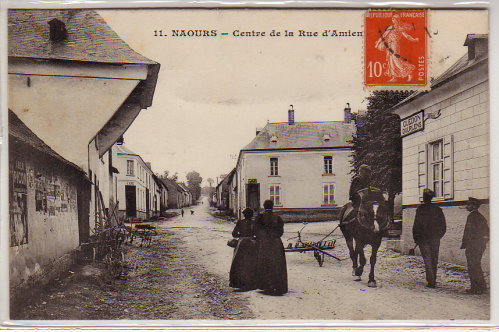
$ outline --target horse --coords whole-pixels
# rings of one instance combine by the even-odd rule
[[[368,287],[377,287],[374,275],[374,269],[377,257],[377,252],[381,244],[383,233],[388,228],[390,215],[388,205],[381,190],[373,187],[362,189],[357,192],[360,198],[360,204],[357,210],[353,214],[344,212],[353,208],[352,203],[347,203],[342,209],[340,213],[340,228],[346,241],[353,266],[352,276],[354,276],[356,281],[360,281],[366,262],[366,258],[364,254],[364,249],[366,245],[370,245],[372,250],[370,258],[370,269]]]

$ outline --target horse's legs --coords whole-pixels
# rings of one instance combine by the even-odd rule
[[[352,276],[355,276],[355,271],[358,265],[357,262],[357,254],[354,249],[354,242],[353,237],[348,231],[345,227],[340,227],[341,230],[345,239],[349,252],[350,257],[352,261]]]
[[[358,265],[357,260],[357,254],[355,250],[354,251],[354,246],[353,237],[352,239],[351,237],[346,239],[347,246],[349,250],[350,257],[352,261],[352,276],[355,276],[355,271]]]
[[[376,245],[372,245],[372,252],[370,258],[370,272],[369,276],[368,287],[377,287],[376,281],[374,277],[374,271],[377,258],[377,252],[379,248],[380,244],[374,244]]]
[[[364,253],[364,247],[365,245],[360,241],[356,241],[355,252],[357,253],[355,254],[359,256],[359,265],[355,270],[355,275],[359,277],[358,281],[359,280],[363,272],[364,267],[366,263],[366,259]]]

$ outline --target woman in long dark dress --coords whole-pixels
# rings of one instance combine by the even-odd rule
[[[243,290],[251,290],[256,288],[255,272],[256,260],[254,232],[255,228],[254,221],[252,221],[253,211],[248,208],[243,211],[244,218],[246,219],[238,221],[232,233],[232,236],[239,239],[238,243],[235,249],[230,271],[230,287],[239,288]]]
[[[280,216],[273,214],[273,202],[267,199],[264,203],[264,213],[257,216],[255,223],[256,229],[255,229],[257,248],[257,264],[258,288],[272,295],[282,295],[288,291],[288,286],[286,262],[284,247],[280,238],[283,234],[283,228],[284,222]]]

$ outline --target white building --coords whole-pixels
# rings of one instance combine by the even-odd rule
[[[47,203],[58,204],[39,211],[36,219],[28,215],[26,221],[30,226],[27,230],[27,242],[11,242],[10,247],[10,283],[13,288],[35,288],[37,281],[51,278],[60,259],[83,242],[87,242],[98,221],[103,221],[106,208],[114,208],[116,201],[116,170],[113,165],[115,154],[111,147],[119,139],[141,111],[151,105],[160,65],[132,50],[106,23],[94,10],[36,10],[10,9],[8,15],[8,107],[29,130],[36,137],[68,163],[81,169],[86,179],[85,190],[78,191],[78,229],[70,235],[64,232],[71,227],[74,220],[61,221],[62,216],[72,209],[65,202],[69,198],[54,176],[44,184],[53,186],[51,198]],[[44,231],[53,232],[58,236],[43,237]],[[23,168],[21,176],[28,176],[31,170]],[[40,239],[48,239],[43,244],[44,250],[40,248]],[[34,161],[32,166],[41,167]]]
[[[467,35],[464,45],[468,47],[468,52],[439,77],[434,80],[429,91],[414,93],[391,110],[401,118],[401,133],[403,137],[403,187],[402,191],[403,217],[402,251],[406,252],[413,247],[412,230],[416,208],[422,200],[423,188],[429,188],[435,191],[436,195],[434,202],[443,208],[447,223],[447,233],[442,240],[440,253],[443,259],[452,262],[465,264],[464,251],[459,249],[466,219],[468,213],[463,207],[469,196],[488,201],[489,197],[489,94],[488,71],[488,35]],[[482,212],[488,219],[488,203],[481,207]]]
[[[280,123],[268,123],[245,148],[240,151],[232,186],[237,192],[234,211],[239,218],[243,209],[247,207],[258,209],[262,207],[263,201],[269,199],[274,202],[275,210],[284,216],[285,221],[298,220],[332,220],[336,218],[336,213],[349,199],[348,191],[351,180],[349,157],[351,153],[351,140],[355,130],[355,124],[350,121],[350,109],[347,107],[345,121],[319,122],[294,122],[294,110],[288,110],[288,122]]]
[[[111,148],[127,129],[142,110],[151,105],[160,65],[132,50],[106,23],[94,10],[45,10],[9,10],[9,73],[8,77],[9,91],[8,106],[37,136],[64,158],[82,168],[87,174],[92,184],[88,211],[90,223],[86,232],[91,234],[96,222],[102,219],[105,208],[112,208],[116,202],[116,179],[112,164],[115,154]]]
[[[127,148],[123,145],[116,145],[117,153],[117,157],[116,166],[119,170],[118,181],[118,199],[121,203],[119,212],[121,217],[135,219],[147,219],[160,214],[161,190],[154,178],[154,174],[149,163],[144,162],[140,156]]]

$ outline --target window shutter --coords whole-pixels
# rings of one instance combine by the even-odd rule
[[[418,147],[418,182],[419,200],[422,201],[423,197],[423,190],[428,187],[427,186],[427,144],[420,144]]]
[[[453,199],[454,186],[453,165],[454,165],[453,158],[453,135],[449,135],[443,138],[443,189],[444,199]]]

